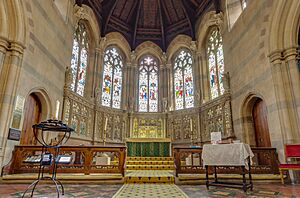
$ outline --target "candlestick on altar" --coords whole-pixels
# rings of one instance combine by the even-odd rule
[[[109,118],[105,117],[104,129],[106,132],[107,127],[108,119]]]
[[[109,118],[105,117],[104,129],[103,140],[103,144],[105,147],[106,139],[106,135],[107,127],[108,119]]]
[[[193,144],[193,122],[191,117],[190,119],[190,129],[191,135],[190,133],[191,144]]]

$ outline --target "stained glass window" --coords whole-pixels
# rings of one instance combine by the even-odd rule
[[[208,62],[209,68],[210,82],[210,86],[211,98],[213,99],[223,94],[224,92],[223,80],[222,78],[224,74],[224,64],[223,49],[222,38],[218,29],[216,27],[211,33],[209,38],[208,41],[208,46],[207,51],[208,49]]]
[[[121,108],[121,104],[122,84],[122,79],[123,59],[119,51],[116,47],[110,47],[105,51],[104,58],[103,83],[102,90],[102,105],[104,106],[111,107],[119,109]]]
[[[247,7],[247,0],[241,0],[242,11],[243,10]]]
[[[193,77],[193,73],[192,66],[193,62],[191,53],[185,50],[181,50],[175,58],[174,65],[174,81],[175,103],[175,109],[177,110],[194,107],[194,96]]]
[[[151,56],[146,56],[140,61],[139,72],[139,83],[138,87],[139,93],[139,111],[142,112],[157,112],[158,110],[158,66],[157,62],[155,58]]]
[[[71,86],[71,90],[82,96],[84,95],[84,90],[86,82],[86,75],[88,60],[88,34],[85,25],[82,23],[78,23],[78,27],[74,33],[73,45],[72,54],[71,64],[72,76],[73,77]]]

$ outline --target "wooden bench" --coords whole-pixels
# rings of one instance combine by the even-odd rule
[[[294,158],[300,158],[300,144],[286,144],[284,150],[285,148],[285,153],[286,161],[287,163],[289,159]],[[295,164],[288,163],[284,164],[280,164],[279,167],[279,168],[281,179],[282,184],[284,184],[283,171],[294,170],[300,170],[300,164]]]

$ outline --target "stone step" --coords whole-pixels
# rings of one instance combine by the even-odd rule
[[[126,173],[125,180],[126,183],[168,183],[168,184],[176,182],[175,181],[175,179],[173,171],[167,170],[135,170],[131,171],[127,171]]]

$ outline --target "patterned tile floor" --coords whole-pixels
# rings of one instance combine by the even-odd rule
[[[279,183],[255,183],[253,192],[249,191],[245,194],[241,189],[211,187],[210,190],[206,190],[205,185],[182,185],[178,186],[179,188],[176,187],[180,193],[180,188],[189,198],[200,198],[209,197],[213,198],[220,197],[251,198],[295,198],[300,197],[300,185],[282,185]],[[120,189],[123,185],[110,185],[106,184],[98,185],[75,185],[65,184],[65,194],[62,198],[110,198],[116,195],[115,198],[121,198],[121,194],[116,194]],[[28,184],[0,184],[0,198],[17,198],[21,197]],[[54,186],[50,185],[40,185],[35,192],[34,197],[50,197],[48,198],[56,197]],[[138,188],[143,189],[143,184],[130,184]],[[173,197],[169,188],[165,188],[168,192],[169,197]],[[160,196],[152,194],[151,198],[157,198]],[[159,187],[167,187],[163,184]],[[142,197],[140,193],[137,197]],[[26,197],[30,197],[28,193]],[[183,196],[184,198],[184,194],[179,196],[177,197]],[[125,197],[131,198],[132,196]]]
[[[140,185],[134,184],[125,184],[114,196],[113,198],[188,198],[188,197],[179,187],[174,184],[138,184]]]

